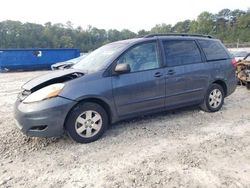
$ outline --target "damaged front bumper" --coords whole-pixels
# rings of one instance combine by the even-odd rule
[[[64,123],[68,113],[71,109],[77,102],[61,97],[57,97],[46,100],[27,104],[23,103],[18,98],[15,103],[14,112],[14,116],[16,120],[16,123],[19,129],[25,134],[30,136],[41,137],[57,137],[61,136],[64,132]]]

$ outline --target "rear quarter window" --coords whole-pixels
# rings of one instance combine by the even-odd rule
[[[198,41],[201,46],[202,50],[203,50],[208,61],[218,60],[230,58],[229,57],[227,53],[221,43],[217,41],[209,40],[198,40]]]

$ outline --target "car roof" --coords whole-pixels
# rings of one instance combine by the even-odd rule
[[[143,37],[130,39],[117,41],[109,44],[123,44],[125,45],[132,44],[136,43],[150,40],[155,39],[171,39],[186,40],[191,39],[195,40],[199,39],[208,40],[218,40],[209,35],[190,34],[151,34]]]
[[[144,36],[144,38],[159,37],[173,36],[178,37],[178,36],[181,37],[198,37],[209,38],[213,38],[213,37],[209,35],[199,34],[191,33],[193,34],[187,33],[158,33],[154,34],[149,34]]]

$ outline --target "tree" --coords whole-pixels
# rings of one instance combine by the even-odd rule
[[[214,22],[215,20],[215,16],[212,14],[208,12],[203,12],[198,16],[197,21],[198,23],[197,28],[197,32],[203,34],[210,34],[214,32],[215,26]]]
[[[177,22],[173,28],[173,31],[179,33],[188,33],[190,32],[191,22],[190,20],[186,20],[182,22]]]
[[[137,34],[127,29],[123,29],[120,34],[121,36],[121,38],[122,40],[131,38],[135,38],[137,35]]]
[[[108,41],[112,41],[110,42],[116,41],[120,39],[120,32],[118,30],[114,29],[110,29],[110,31],[109,29],[107,33],[108,39]]]
[[[170,25],[168,25],[164,23],[160,24],[158,24],[154,27],[152,28],[150,32],[153,33],[170,33],[172,30],[172,26]]]
[[[82,52],[86,52],[91,51],[103,45],[114,41],[127,39],[137,37],[141,37],[151,33],[189,33],[210,34],[220,39],[225,42],[236,42],[238,39],[243,42],[250,42],[250,8],[246,11],[235,9],[237,10],[223,9],[216,14],[214,14],[207,12],[203,12],[194,20],[186,20],[179,22],[172,26],[172,25],[164,23],[155,25],[151,30],[141,30],[135,33],[127,29],[120,31],[114,29],[106,30],[97,28],[89,25],[85,30],[79,26],[75,28],[73,27],[73,23],[69,21],[65,24],[58,23],[54,24],[50,22],[45,23],[44,25],[31,23],[22,23],[18,21],[14,21],[8,20],[0,22],[0,48],[31,48],[35,47],[44,48],[80,48]]]
[[[198,22],[196,20],[192,20],[190,24],[190,33],[198,33]]]
[[[141,37],[142,37],[149,34],[150,32],[143,29],[144,30],[139,30],[138,32],[138,36]]]

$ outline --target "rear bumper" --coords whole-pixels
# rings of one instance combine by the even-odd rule
[[[16,101],[14,109],[14,116],[16,120],[17,127],[25,134],[30,136],[41,137],[56,137],[61,136],[64,132],[64,122],[69,111],[77,102],[60,97],[57,97],[43,101],[34,103],[26,104],[23,103],[18,100]]]
[[[227,86],[227,96],[231,95],[236,89],[237,85],[237,79],[236,78],[237,77],[233,78],[229,80],[228,79]]]

